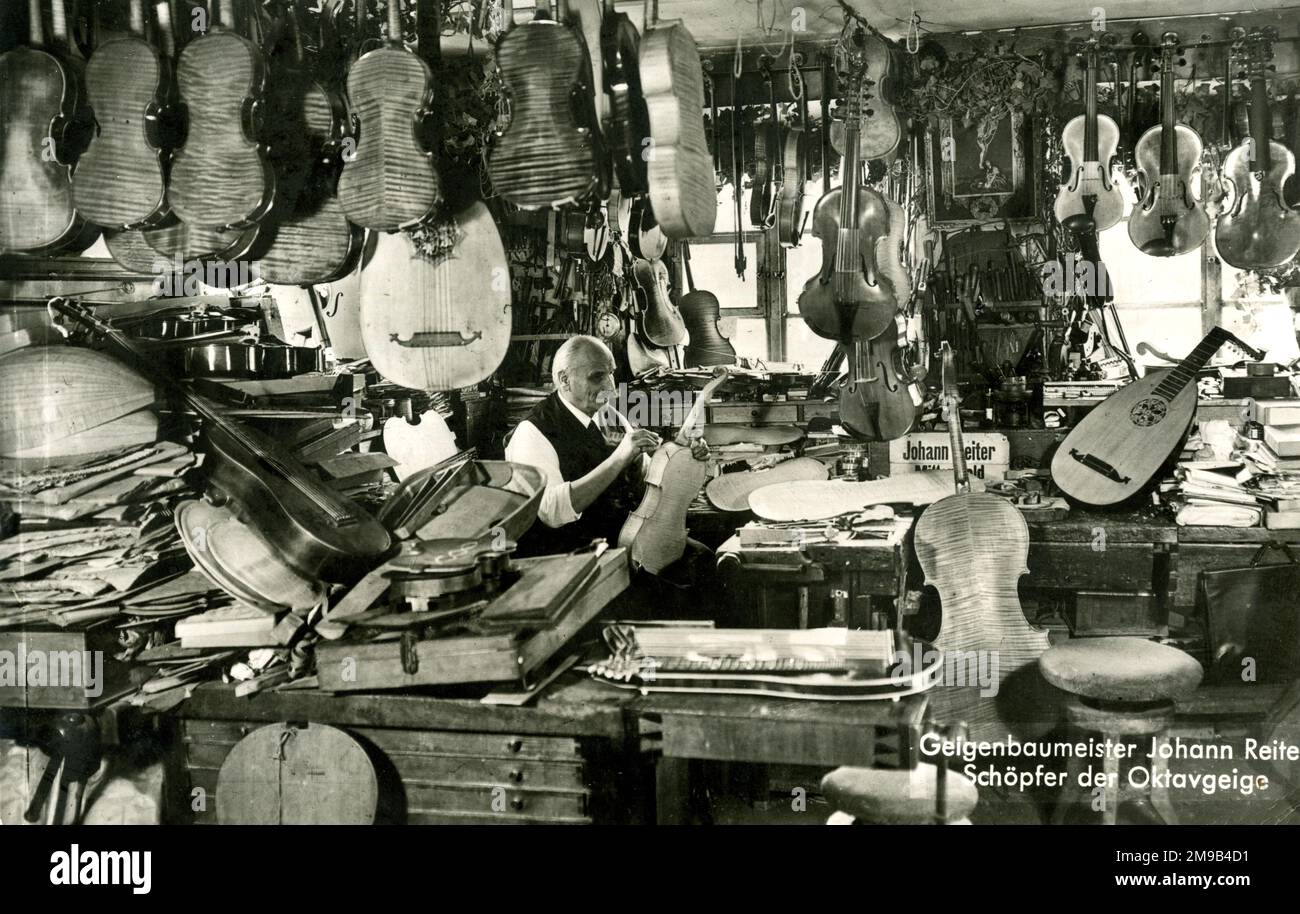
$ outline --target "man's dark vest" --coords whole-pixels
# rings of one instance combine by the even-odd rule
[[[519,553],[529,555],[565,552],[586,544],[595,538],[604,537],[613,547],[628,513],[639,505],[645,487],[630,466],[581,515],[577,521],[558,528],[548,527],[539,519],[521,540]],[[585,428],[556,392],[552,393],[534,407],[527,418],[546,438],[556,450],[563,480],[567,482],[577,481],[601,464],[613,451],[594,421]]]

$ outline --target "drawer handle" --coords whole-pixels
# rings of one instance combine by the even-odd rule
[[[525,807],[525,802],[523,798],[519,797],[515,797],[510,800],[510,805],[513,810],[517,812],[523,811]]]
[[[757,418],[760,413],[759,409],[755,408],[750,410],[750,416],[753,418]]]
[[[508,740],[507,747],[510,752],[519,753],[523,747],[523,740],[518,738]]]
[[[522,783],[524,779],[524,772],[520,769],[511,769],[508,775],[510,780],[516,783]]]

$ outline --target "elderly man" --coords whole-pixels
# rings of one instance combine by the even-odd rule
[[[615,359],[602,341],[592,336],[575,336],[564,342],[554,357],[552,372],[556,390],[537,405],[513,432],[505,451],[506,460],[535,466],[543,472],[546,486],[539,507],[540,526],[536,524],[521,544],[525,552],[564,552],[602,537],[614,546],[628,513],[639,505],[644,489],[644,474],[661,437],[645,429],[635,429],[605,401],[614,390]],[[700,439],[691,448],[696,459],[707,459],[708,445]],[[595,417],[599,411],[607,429],[602,430]]]

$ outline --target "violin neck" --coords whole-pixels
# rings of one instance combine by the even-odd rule
[[[1166,53],[1163,60],[1161,74],[1161,102],[1162,124],[1160,160],[1161,175],[1175,174],[1177,168],[1177,144],[1173,64],[1172,54]]]
[[[1270,170],[1271,117],[1269,111],[1266,81],[1263,74],[1257,73],[1251,78],[1251,99],[1250,114],[1251,134],[1254,150],[1255,172],[1266,173]]]
[[[1097,99],[1097,64],[1096,55],[1093,51],[1089,56],[1085,79],[1085,100],[1086,104],[1084,146],[1084,159],[1088,162],[1095,162],[1099,160],[1098,136],[1097,122],[1098,118]]]

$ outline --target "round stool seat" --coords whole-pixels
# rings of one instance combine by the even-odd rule
[[[1131,637],[1076,638],[1052,647],[1039,657],[1040,672],[1048,682],[1065,692],[1102,701],[1145,702],[1173,700],[1191,693],[1200,684],[1203,674],[1200,664],[1183,651],[1153,642]]]
[[[822,792],[833,809],[874,824],[924,824],[932,821],[936,810],[936,765],[921,762],[915,769],[884,769],[853,767],[841,767],[827,774],[820,783]],[[974,783],[961,772],[949,770],[946,783],[947,821],[952,822],[967,818],[977,804],[978,792]]]

